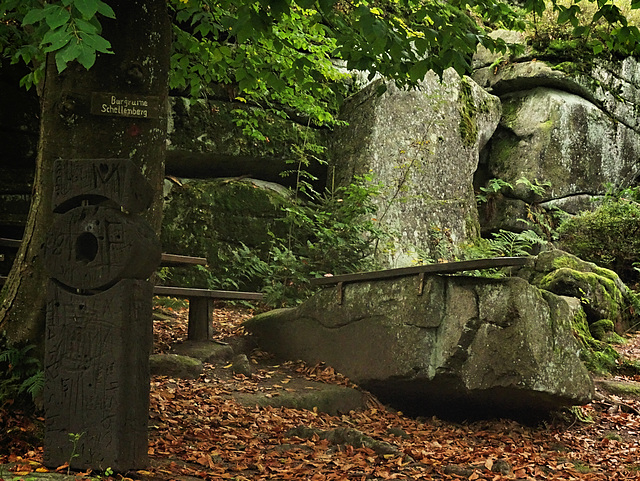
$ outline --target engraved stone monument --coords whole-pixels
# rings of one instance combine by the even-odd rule
[[[73,469],[113,470],[121,472],[146,466],[148,443],[147,432],[149,385],[148,359],[152,345],[152,284],[146,280],[156,268],[160,258],[161,248],[154,232],[139,213],[150,206],[153,190],[129,159],[91,159],[87,160],[57,160],[54,167],[55,182],[53,204],[56,217],[45,247],[45,263],[51,277],[48,290],[45,348],[45,373],[44,406],[46,416],[44,450],[45,465],[60,466],[69,461]]]

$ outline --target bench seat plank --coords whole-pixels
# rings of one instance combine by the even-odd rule
[[[311,279],[310,284],[314,286],[337,284],[343,282],[353,282],[384,279],[420,274],[442,274],[459,272],[469,270],[504,267],[511,266],[522,266],[530,262],[530,257],[497,257],[495,258],[478,259],[414,266],[351,274],[340,275]]]
[[[174,254],[162,253],[160,265],[166,267],[188,266],[193,265],[207,265],[207,259],[203,257],[197,257],[181,255]]]
[[[264,294],[257,292],[232,291],[203,289],[197,288],[190,288],[167,286],[154,286],[154,295],[171,296],[190,298],[196,298],[229,299],[254,300],[261,300]]]

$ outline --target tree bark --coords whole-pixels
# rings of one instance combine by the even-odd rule
[[[166,0],[107,1],[116,14],[116,20],[102,19],[103,36],[111,42],[114,55],[99,55],[94,66],[88,71],[75,62],[58,75],[53,56],[48,57],[41,106],[40,139],[31,205],[24,237],[15,261],[0,295],[0,332],[4,331],[11,344],[26,342],[39,344],[43,341],[45,289],[48,276],[43,267],[42,248],[52,222],[53,164],[56,159],[130,158],[140,169],[156,191],[153,204],[145,216],[152,226],[159,232],[162,213],[162,186],[166,140],[168,79],[171,34]],[[93,93],[147,97],[161,108],[150,118],[134,118],[117,115],[97,115],[91,104]]]

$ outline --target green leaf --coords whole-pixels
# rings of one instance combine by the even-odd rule
[[[23,19],[22,25],[31,25],[41,21],[45,16],[46,14],[44,9],[33,9],[26,13]]]
[[[47,24],[51,29],[55,29],[67,23],[71,17],[70,12],[66,9],[58,5],[50,5],[45,9],[46,15],[45,19]]]
[[[54,30],[49,30],[44,36],[42,40],[42,45],[49,45],[42,50],[46,53],[56,51],[62,48],[66,45],[71,41],[73,37],[69,31],[66,27],[61,27]]]
[[[97,9],[98,13],[108,18],[114,19],[116,18],[115,13],[111,7],[107,4],[99,0],[95,0],[97,4]]]
[[[79,11],[84,19],[88,20],[94,17],[98,10],[98,3],[94,0],[75,0],[74,3],[75,8]]]
[[[80,44],[81,50],[77,57],[77,61],[84,67],[88,70],[94,65],[96,58],[96,51],[92,48],[85,44]]]
[[[604,46],[602,42],[596,41],[598,42],[593,42],[591,45],[594,55],[597,55],[604,51]]]
[[[430,67],[428,60],[422,60],[412,66],[409,72],[410,80],[413,82],[418,82],[423,80]]]
[[[78,29],[82,32],[88,33],[91,34],[97,34],[98,32],[98,28],[93,24],[88,21],[81,19],[75,19],[75,23]]]
[[[82,49],[81,45],[77,42],[69,42],[65,47],[60,50],[56,52],[55,57],[56,65],[59,73],[65,70],[69,62],[76,59],[81,53]]]
[[[84,43],[95,51],[103,53],[114,53],[110,51],[111,45],[109,41],[98,35],[87,34],[82,37]]]

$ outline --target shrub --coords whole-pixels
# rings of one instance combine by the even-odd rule
[[[375,268],[374,254],[377,244],[389,235],[372,216],[376,209],[373,200],[381,188],[369,177],[355,179],[352,184],[321,195],[307,192],[307,199],[288,199],[282,195],[279,205],[273,205],[263,211],[280,210],[280,217],[256,218],[256,207],[227,209],[223,206],[239,202],[224,195],[209,195],[202,188],[186,185],[181,189],[179,202],[173,202],[165,212],[166,219],[163,229],[163,248],[187,254],[206,256],[211,266],[195,268],[188,276],[178,277],[177,269],[163,272],[168,283],[222,289],[262,290],[266,295],[266,302],[274,307],[295,304],[310,294],[309,279],[329,273],[336,275]],[[229,187],[229,194],[240,194],[241,185],[233,190]],[[242,212],[252,214],[254,219],[248,220],[241,217]],[[232,234],[245,236],[231,240]]]
[[[578,215],[567,220],[558,228],[559,242],[561,248],[585,260],[593,262],[600,266],[614,270],[626,283],[638,282],[638,273],[634,266],[640,259],[640,204],[631,198],[618,196],[614,197],[609,196],[602,205],[592,212],[583,212]]]

